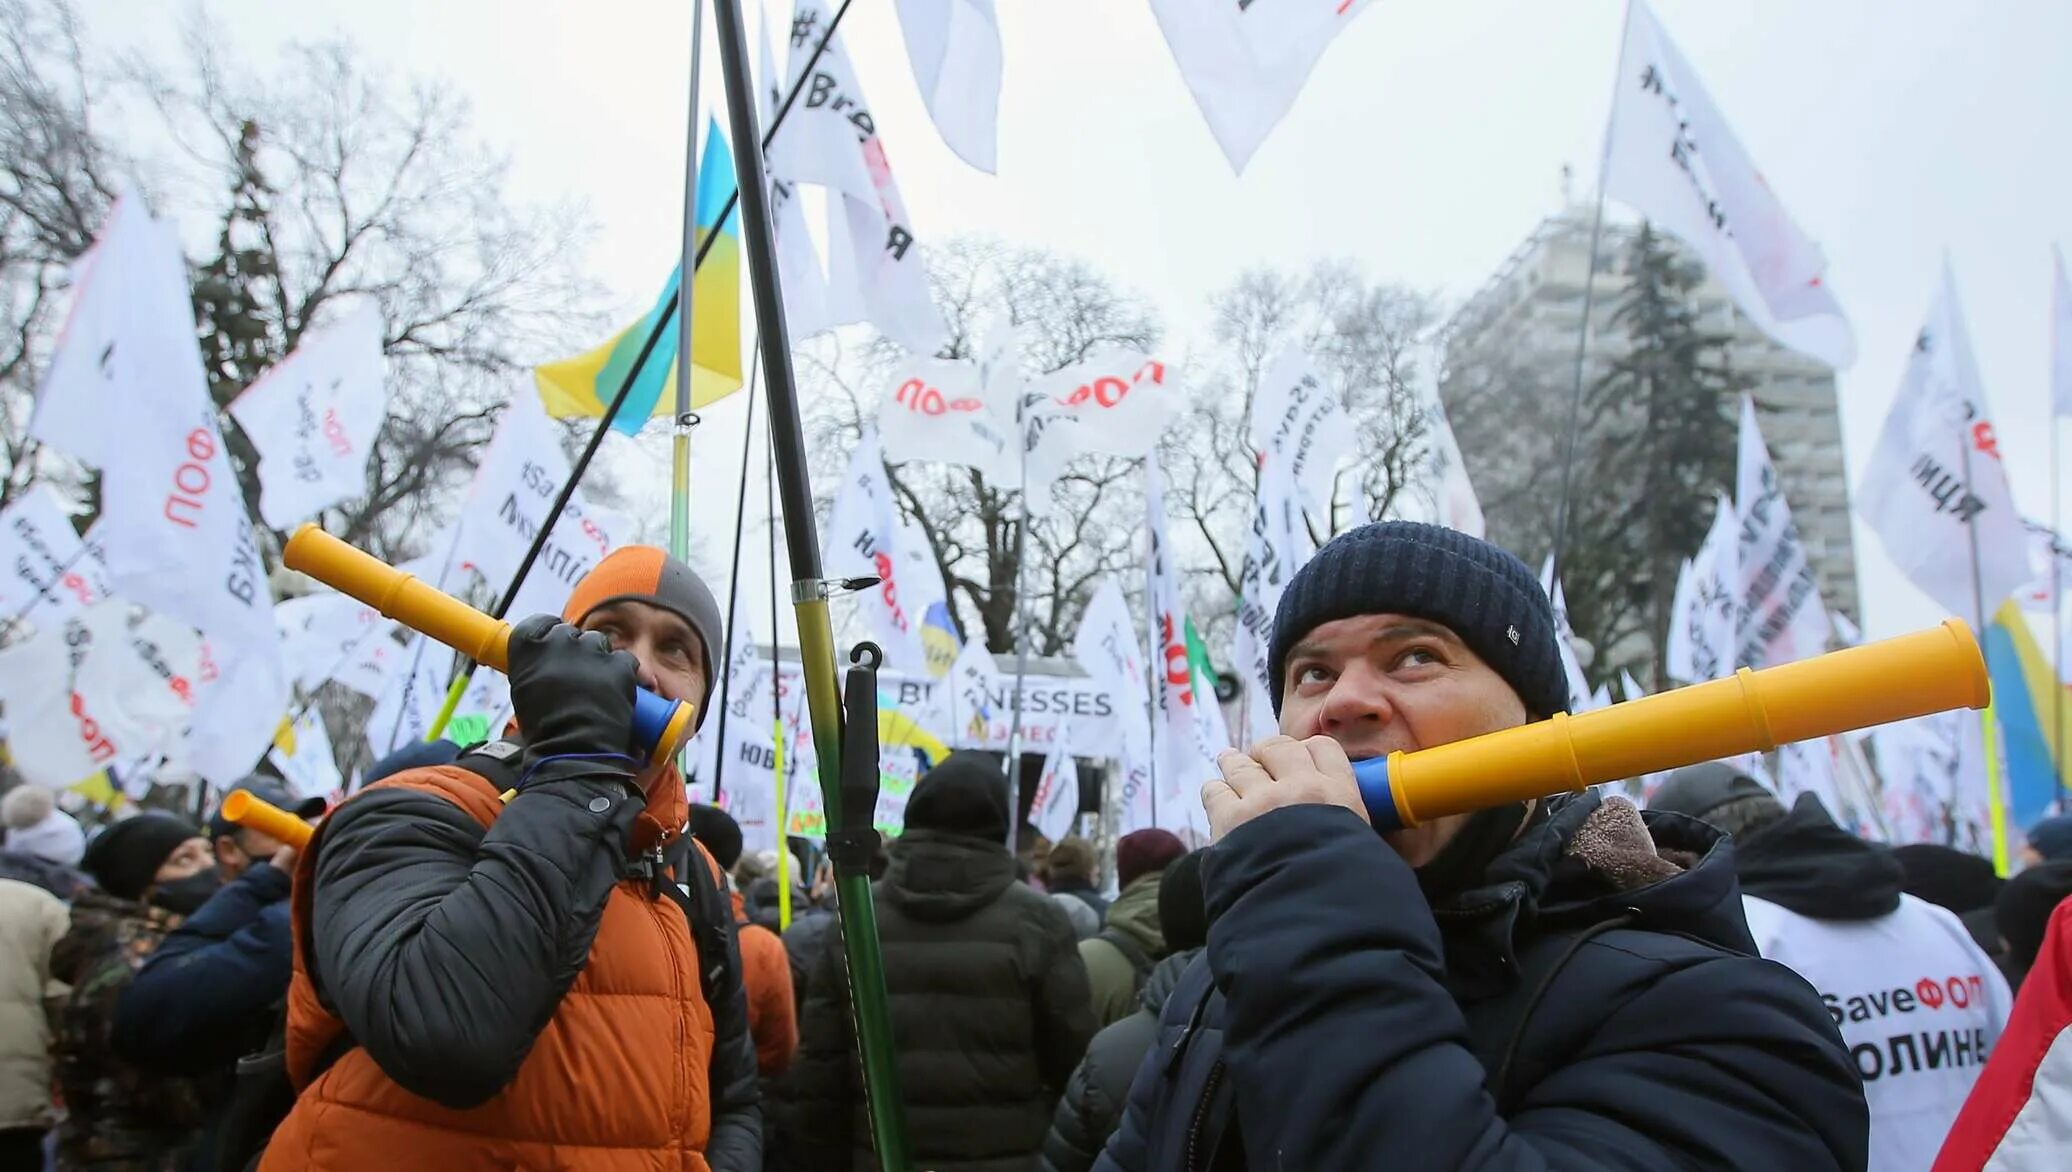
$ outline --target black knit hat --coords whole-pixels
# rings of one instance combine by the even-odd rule
[[[1279,602],[1270,646],[1271,696],[1277,713],[1283,696],[1286,658],[1292,645],[1317,627],[1336,620],[1370,614],[1398,614],[1437,622],[1448,628],[1513,688],[1530,714],[1542,718],[1568,709],[1567,684],[1557,645],[1552,604],[1532,572],[1512,554],[1491,543],[1445,527],[1390,520],[1353,529],[1330,540],[1293,576]]]
[[[999,762],[986,754],[966,751],[954,752],[920,778],[911,794],[905,814],[905,824],[908,829],[952,833],[1004,844],[1009,826],[1006,782]]]
[[[81,865],[107,893],[123,899],[138,899],[153,883],[156,873],[170,855],[187,840],[203,836],[200,828],[180,817],[153,811],[118,822],[99,833],[88,845]]]
[[[738,822],[730,814],[716,806],[695,803],[689,810],[689,828],[693,837],[710,852],[722,868],[731,871],[740,859],[744,848],[744,837]]]

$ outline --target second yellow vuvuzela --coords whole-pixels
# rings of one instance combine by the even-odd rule
[[[1576,716],[1561,714],[1547,720],[1422,750],[1356,762],[1353,769],[1371,820],[1382,831],[1412,826],[1444,816],[1530,799],[1962,707],[1984,708],[1991,692],[1983,656],[1968,625],[1952,618],[1939,627],[1758,671],[1742,669],[1731,677],[1649,696]]]

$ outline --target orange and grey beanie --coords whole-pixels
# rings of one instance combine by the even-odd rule
[[[563,609],[563,620],[578,624],[599,608],[630,599],[668,610],[686,621],[703,644],[706,695],[701,697],[696,719],[702,726],[721,664],[723,623],[714,595],[692,569],[655,546],[633,545],[615,549],[578,583]]]

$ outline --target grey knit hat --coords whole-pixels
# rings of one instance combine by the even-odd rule
[[[1398,614],[1437,622],[1448,628],[1512,687],[1530,714],[1542,718],[1568,709],[1568,688],[1557,645],[1552,604],[1533,573],[1515,556],[1490,542],[1444,527],[1401,520],[1369,524],[1334,537],[1295,573],[1279,603],[1270,645],[1271,695],[1277,713],[1283,697],[1286,656],[1295,643],[1321,624],[1367,614]]]

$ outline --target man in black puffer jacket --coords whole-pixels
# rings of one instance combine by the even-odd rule
[[[919,780],[906,810],[906,832],[890,847],[890,867],[873,891],[913,1166],[943,1172],[1024,1172],[1032,1167],[1057,1099],[1093,1032],[1086,975],[1067,916],[1045,896],[1015,881],[1015,859],[1006,851],[1007,793],[999,765],[981,754],[956,753]],[[838,932],[829,932],[816,961],[791,1078],[803,1168],[826,1172],[843,1167],[874,1168]]]
[[[1787,969],[1755,957],[1725,836],[1688,817],[1640,814],[1623,799],[1586,794],[1514,803],[1377,834],[1348,760],[1441,745],[1546,718],[1568,707],[1551,604],[1532,573],[1511,554],[1451,529],[1389,521],[1335,537],[1290,579],[1273,623],[1267,683],[1283,734],[1223,755],[1202,794],[1215,842],[1203,862],[1209,943],[1166,1004],[1156,1048],[1137,1073],[1124,1119],[1097,1167],[1133,1170],[1249,1168],[1333,1172],[1357,1169],[1741,1168],[1862,1169],[1868,1115],[1857,1070],[1816,992]]]
[[[1202,852],[1196,851],[1168,864],[1160,875],[1157,909],[1164,942],[1173,951],[1154,966],[1140,991],[1137,1011],[1103,1028],[1090,1043],[1086,1056],[1072,1074],[1043,1146],[1044,1172],[1087,1172],[1119,1123],[1132,1078],[1156,1039],[1159,1018],[1166,1000],[1208,937],[1201,882]]]

